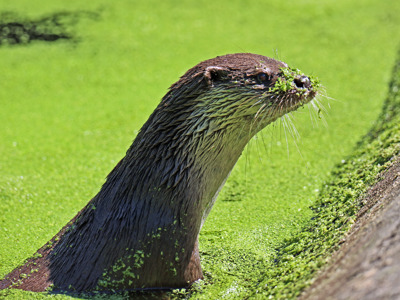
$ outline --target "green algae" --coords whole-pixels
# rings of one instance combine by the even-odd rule
[[[295,79],[305,75],[300,69],[294,68],[286,67],[288,68],[280,68],[282,74],[275,83],[273,87],[270,88],[268,92],[272,94],[284,94],[291,90],[296,90],[298,96],[306,92],[306,89],[297,89],[294,82]],[[320,89],[321,85],[320,81],[316,76],[307,75],[310,81],[312,89],[316,91]]]
[[[143,266],[145,257],[150,255],[145,255],[144,251],[140,250],[134,250],[126,249],[127,253],[124,257],[120,258],[109,270],[104,272],[99,280],[98,285],[96,289],[100,291],[102,290],[106,290],[110,287],[114,287],[120,285],[124,285],[133,286],[135,279],[140,279],[139,275],[134,271],[139,269]],[[114,279],[116,274],[120,273],[119,279]]]
[[[200,248],[205,280],[197,283],[192,295],[180,290],[180,296],[207,299],[226,298],[269,297],[268,290],[274,288],[266,269],[277,268],[282,275],[298,259],[293,253],[282,259],[284,246],[290,245],[290,236],[304,226],[304,222],[315,215],[306,208],[314,203],[314,190],[324,185],[333,164],[348,156],[360,134],[370,127],[370,121],[375,119],[382,103],[395,48],[398,41],[398,4],[379,1],[298,1],[289,5],[269,2],[253,4],[241,1],[217,2],[199,1],[195,3],[184,1],[178,6],[171,2],[120,2],[118,6],[100,0],[91,2],[69,1],[69,9],[95,9],[104,4],[104,20],[77,28],[83,41],[75,46],[57,42],[50,47],[36,43],[27,47],[1,48],[2,81],[6,87],[0,91],[0,118],[4,126],[0,134],[0,150],[2,155],[0,185],[0,206],[2,213],[0,221],[0,271],[3,276],[45,243],[81,209],[98,190],[105,176],[123,155],[135,134],[172,82],[187,69],[200,61],[221,54],[247,51],[271,56],[313,72],[321,78],[330,96],[339,99],[332,106],[328,128],[311,128],[307,117],[296,121],[302,136],[302,159],[293,154],[288,158],[280,142],[273,139],[267,151],[250,146],[229,179],[201,233]],[[35,17],[49,11],[61,10],[66,4],[42,1],[43,5],[23,0],[2,2],[3,9],[24,11]],[[69,298],[71,297],[18,291],[0,291],[0,298],[15,299]],[[271,295],[290,295],[280,286]],[[257,167],[260,156],[270,167]],[[300,251],[301,247],[291,246],[286,251]],[[391,153],[383,153],[382,162]],[[293,283],[288,278],[288,290]],[[128,298],[123,294],[114,298]],[[321,232],[330,228],[321,226]]]

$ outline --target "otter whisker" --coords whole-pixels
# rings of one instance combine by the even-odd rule
[[[265,102],[258,110],[254,117],[255,120],[257,120],[257,118],[258,118],[261,111],[265,108],[267,104]]]
[[[310,102],[312,105],[317,107],[318,109],[323,111],[326,112],[328,111],[325,107],[319,100],[317,97],[315,98],[311,101]]]
[[[266,110],[264,113],[259,116],[261,116],[258,120],[257,125],[256,123],[257,128],[257,132],[258,130],[263,128],[262,125],[266,119],[268,115],[268,113]],[[257,121],[253,118],[254,122],[253,120],[254,123]]]
[[[272,107],[272,109],[266,110],[265,111],[265,112],[262,118],[259,123],[259,127],[260,125],[261,127],[264,122],[264,120],[268,120],[269,119],[274,115],[276,114],[277,107]]]
[[[316,99],[314,98],[309,104],[313,109],[315,116],[315,120],[316,120],[320,119],[326,128],[328,125],[323,112],[327,112],[326,108]],[[318,124],[317,121],[316,124]]]
[[[290,112],[286,115],[284,116],[288,117],[286,119],[288,120],[289,130],[291,134],[294,139],[295,140],[296,140],[300,139],[300,135],[293,121],[294,117],[294,115]]]
[[[312,127],[318,127],[318,117],[314,107],[310,104],[306,106],[308,107],[308,108],[311,121]]]
[[[288,157],[290,154],[289,140],[288,138],[287,131],[291,137],[296,148],[300,155],[302,155],[297,143],[297,139],[300,139],[300,136],[292,120],[291,119],[291,115],[292,114],[288,113],[281,118],[285,135]]]
[[[263,99],[259,99],[259,100],[251,105],[250,108],[254,108],[252,107],[256,106],[261,103],[265,101]],[[257,98],[254,98],[256,97],[250,99],[252,99],[252,100]]]
[[[283,128],[283,130],[285,137],[286,144],[287,150],[287,154],[289,158],[290,155],[289,146],[288,135],[287,137],[286,126],[287,126],[285,121],[286,119],[284,115],[281,119],[280,117],[281,128]]]
[[[301,157],[302,155],[299,145],[298,147],[298,145],[297,140],[298,142],[301,138],[300,134],[297,129],[296,126],[295,122],[292,119],[292,118],[295,119],[295,117],[291,112],[290,114],[289,112],[288,117],[292,125],[293,131],[295,134],[294,143]]]

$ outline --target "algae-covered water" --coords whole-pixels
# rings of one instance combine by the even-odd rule
[[[315,203],[334,166],[347,157],[378,116],[387,93],[387,88],[400,39],[400,4],[396,1],[364,0],[360,1],[196,1],[67,1],[0,1],[0,12],[12,12],[15,18],[35,20],[64,10],[80,17],[68,19],[68,31],[74,38],[51,42],[39,41],[18,45],[0,45],[0,156],[0,278],[21,263],[47,241],[94,196],[115,164],[122,158],[137,132],[170,86],[189,68],[203,60],[227,53],[252,52],[276,58],[319,78],[331,99],[321,98],[328,111],[325,115],[327,126],[321,121],[311,119],[309,110],[305,108],[294,114],[296,127],[301,137],[295,141],[282,123],[271,126],[258,135],[245,150],[219,197],[201,232],[200,248],[205,278],[187,297],[209,299],[257,297],[294,297],[303,279],[301,273],[277,283],[277,272],[290,274],[293,265],[277,263],[283,247],[307,225],[313,215],[309,207]],[[48,298],[54,296],[16,291],[10,293],[2,291],[0,295],[16,299]],[[286,295],[272,290],[270,286],[285,286]],[[83,11],[92,13],[96,16],[79,13]]]

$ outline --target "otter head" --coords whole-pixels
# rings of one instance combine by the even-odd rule
[[[190,105],[202,115],[221,118],[219,123],[222,127],[226,127],[230,124],[235,124],[243,127],[245,124],[250,125],[250,136],[285,114],[298,108],[309,102],[316,96],[319,85],[318,80],[303,74],[300,70],[291,68],[285,63],[264,56],[247,53],[241,53],[221,56],[200,63],[185,73],[178,82],[173,85],[163,100],[164,105],[170,105],[180,107],[186,107]]]

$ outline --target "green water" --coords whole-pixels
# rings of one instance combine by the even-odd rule
[[[171,84],[188,69],[202,60],[228,53],[252,52],[280,59],[308,74],[318,76],[332,100],[321,98],[328,111],[326,115],[327,127],[321,121],[313,122],[307,108],[294,114],[296,127],[302,137],[295,142],[281,123],[264,130],[245,150],[209,216],[200,236],[202,264],[206,278],[194,298],[240,298],[267,287],[253,285],[269,276],[278,248],[308,222],[312,214],[310,209],[334,165],[351,153],[357,142],[378,116],[385,98],[400,34],[400,4],[396,1],[232,1],[89,1],[0,1],[0,12],[11,11],[32,18],[60,11],[95,11],[101,16],[96,20],[84,18],[73,28],[77,41],[37,42],[27,45],[0,47],[0,156],[0,278],[8,273],[46,242],[96,194],[108,173],[124,154],[135,135]],[[46,298],[51,296],[15,291],[8,298]]]

